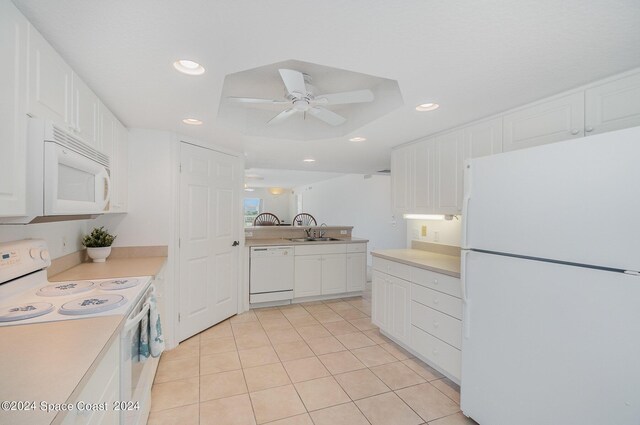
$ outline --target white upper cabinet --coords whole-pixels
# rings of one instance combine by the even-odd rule
[[[465,142],[463,129],[452,132],[436,137],[436,159],[435,163],[436,181],[436,191],[435,212],[442,214],[456,214],[460,212],[462,207],[463,181],[463,159]]]
[[[584,92],[578,92],[524,108],[503,117],[503,151],[509,151],[551,143],[584,136]]]
[[[434,170],[436,158],[436,143],[433,141],[426,141],[412,146],[410,151],[412,160],[413,161],[411,171],[412,188],[411,199],[412,197],[411,207],[409,212],[420,213],[428,213],[434,210],[435,191],[435,174]]]
[[[29,29],[29,77],[27,103],[27,113],[33,116],[51,120],[61,126],[69,127],[71,123],[71,96],[72,70],[42,36],[30,24]]]
[[[116,120],[114,134],[115,140],[113,152],[111,159],[111,173],[112,187],[110,207],[110,212],[126,212],[128,207],[128,131],[120,122]]]
[[[412,165],[412,151],[411,147],[404,147],[392,151],[391,164],[392,208],[397,214],[401,214],[410,210],[411,204],[411,193],[413,186],[411,181]]]
[[[586,106],[585,121],[585,130],[587,135],[594,134],[636,126],[640,126],[640,73],[613,81],[586,90],[585,99]]]
[[[502,118],[497,118],[488,121],[484,121],[468,127],[464,128],[464,138],[465,146],[464,159],[470,159],[497,154],[502,152],[502,145],[503,133]]]
[[[0,216],[17,216],[26,214],[26,120],[24,99],[26,95],[26,77],[28,21],[22,16],[10,1],[2,1],[0,5],[0,54],[3,62],[0,70]]]
[[[96,148],[100,148],[99,115],[98,117],[100,103],[99,99],[79,77],[73,72],[72,79],[72,118],[70,124],[71,130],[83,140]]]
[[[113,155],[115,144],[116,135],[115,133],[116,129],[115,128],[117,120],[109,110],[105,106],[100,103],[98,112],[99,122],[99,149],[106,154],[113,160]]]

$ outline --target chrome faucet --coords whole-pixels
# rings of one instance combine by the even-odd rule
[[[311,238],[311,234],[312,228],[310,227],[306,229],[305,228],[305,232],[308,238]]]
[[[320,232],[320,236],[321,238],[325,236],[326,231],[321,230]],[[325,226],[323,227],[327,227],[327,224],[326,223],[322,223],[320,226],[320,227]]]

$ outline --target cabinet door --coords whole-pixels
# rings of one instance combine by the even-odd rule
[[[436,205],[435,212],[441,214],[458,214],[461,210],[462,206],[463,184],[463,170],[462,165],[464,149],[464,130],[459,130],[437,137],[435,141],[436,143]]]
[[[394,213],[399,214],[410,212],[412,184],[411,179],[411,168],[412,164],[411,153],[411,147],[405,147],[392,151],[391,166],[391,170],[392,206]]]
[[[127,208],[128,186],[128,132],[126,128],[116,120],[115,125],[115,144],[114,153],[111,159],[111,171],[112,189],[111,196],[110,211],[115,212],[126,212]]]
[[[0,144],[0,198],[0,216],[18,216],[26,214],[26,120],[24,100],[26,93],[26,73],[27,35],[28,23],[11,2],[0,2],[0,55],[3,61],[0,71]]]
[[[578,92],[553,100],[535,105],[504,116],[503,121],[503,151],[509,151],[536,146],[584,136],[584,92]]]
[[[497,154],[502,152],[502,141],[503,135],[502,122],[502,118],[497,118],[492,120],[482,122],[471,126],[464,129],[464,135],[465,145],[464,160]]]
[[[434,140],[428,140],[417,144],[412,147],[411,159],[413,162],[411,169],[413,208],[411,212],[420,213],[429,213],[434,210],[435,166],[436,148],[436,144]]]
[[[72,115],[71,126],[73,131],[83,140],[94,147],[98,147],[99,135],[99,121],[98,117],[99,111],[99,99],[79,77],[74,73],[72,76]]]
[[[108,108],[101,104],[99,106],[99,120],[100,126],[99,141],[97,147],[111,159],[114,155],[116,124],[117,120]]]
[[[322,294],[329,294],[342,293],[346,292],[347,286],[347,269],[346,254],[331,254],[329,255],[323,255],[321,263],[322,265]]]
[[[34,116],[51,120],[60,126],[67,127],[71,124],[71,87],[72,73],[71,69],[48,43],[33,27],[29,26],[29,78],[27,105],[27,112]]]
[[[346,258],[347,264],[346,263],[347,271],[347,292],[360,291],[364,290],[366,282],[366,253],[348,253]]]
[[[389,333],[403,343],[409,344],[411,331],[411,297],[410,293],[411,283],[402,279],[390,277],[388,291],[388,316],[387,329]]]
[[[372,277],[372,314],[371,318],[373,323],[381,329],[386,331],[387,327],[388,301],[387,294],[388,282],[389,276],[374,269]]]
[[[294,298],[313,296],[321,295],[322,287],[322,256],[318,255],[311,255],[307,256],[295,256],[295,273],[294,294]]]
[[[587,135],[594,134],[636,126],[640,126],[640,73],[620,79],[586,90],[585,95],[585,117],[586,121],[585,128]]]

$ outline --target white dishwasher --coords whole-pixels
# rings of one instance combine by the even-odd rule
[[[256,303],[285,300],[289,300],[293,298],[294,281],[294,248],[291,246],[271,246],[269,247],[252,247],[250,255],[250,303]]]

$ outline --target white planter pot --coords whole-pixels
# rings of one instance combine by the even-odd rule
[[[105,262],[107,257],[111,254],[111,247],[99,247],[97,248],[87,248],[87,253],[90,258],[96,263]]]

